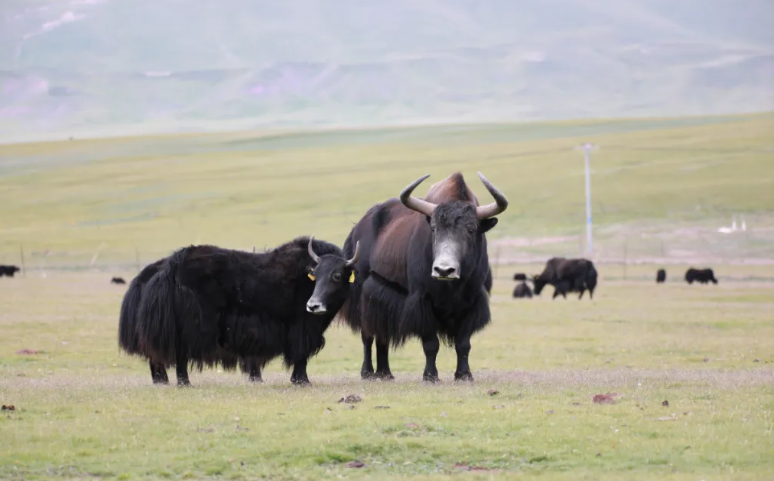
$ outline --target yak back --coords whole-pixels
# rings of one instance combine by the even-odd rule
[[[314,264],[308,254],[308,237],[300,237],[265,252],[257,254],[207,245],[185,247],[178,252],[180,260],[177,276],[178,283],[191,289],[210,302],[210,307],[220,310],[248,310],[260,312],[278,320],[305,311],[305,303],[313,292],[314,284],[307,276],[307,267]],[[316,239],[313,243],[315,253],[320,256],[328,254],[342,255],[341,250],[335,245]],[[304,301],[298,302],[299,295]]]
[[[568,259],[560,257],[555,257],[548,260],[545,269],[539,276],[539,278],[549,283],[553,283],[563,279],[573,279],[577,277],[585,277],[591,271],[596,272],[591,261],[584,259]]]

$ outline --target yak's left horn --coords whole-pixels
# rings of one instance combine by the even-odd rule
[[[477,173],[485,186],[495,200],[495,202],[487,205],[477,207],[476,211],[477,217],[480,220],[493,217],[505,211],[508,206],[508,199],[479,172]]]

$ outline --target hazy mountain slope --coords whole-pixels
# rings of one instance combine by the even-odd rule
[[[5,0],[0,7],[0,140],[43,134],[94,133],[109,127],[159,129],[223,127],[238,119],[253,125],[365,124],[449,120],[507,120],[605,116],[729,113],[774,109],[774,3],[767,0],[741,0],[734,5],[723,0],[684,0],[677,6],[663,0],[549,0],[468,2],[460,0],[399,0],[384,2],[302,0],[283,2],[244,0],[186,2],[179,0]]]

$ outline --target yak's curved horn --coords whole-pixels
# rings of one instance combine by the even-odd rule
[[[315,263],[315,264],[319,263],[320,259],[319,256],[316,255],[313,250],[313,241],[314,237],[310,235],[308,247],[308,252],[310,256]]]
[[[480,220],[493,217],[505,211],[508,206],[508,199],[479,172],[478,173],[480,178],[492,196],[495,200],[495,202],[487,205],[477,207],[476,211],[477,217]]]
[[[436,204],[414,197],[411,194],[417,186],[430,176],[429,174],[421,177],[403,189],[400,195],[401,202],[408,208],[427,216],[431,216],[436,207]]]
[[[359,245],[359,241],[357,241],[356,244],[355,250],[352,258],[347,261],[346,264],[347,267],[350,267],[356,264],[359,258],[360,254]]]

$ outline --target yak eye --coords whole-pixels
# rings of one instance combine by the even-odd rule
[[[340,282],[341,280],[341,274],[338,272],[334,272],[332,275],[332,280],[335,282]]]

